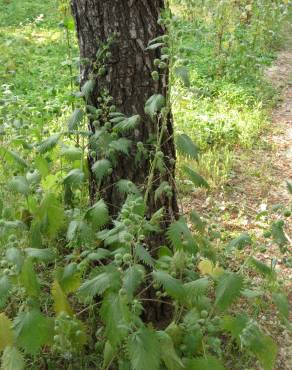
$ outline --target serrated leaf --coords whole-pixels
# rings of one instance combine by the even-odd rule
[[[112,169],[112,165],[110,161],[106,159],[100,159],[95,162],[92,167],[92,171],[97,181],[101,181],[104,177],[108,175],[109,170]]]
[[[118,270],[114,267],[109,265],[103,268],[99,274],[93,278],[86,281],[82,284],[78,291],[79,295],[84,298],[92,298],[97,295],[103,295],[104,292],[109,289],[117,290],[121,286],[120,278],[120,274]]]
[[[55,134],[50,137],[44,140],[39,144],[38,149],[39,153],[43,154],[49,151],[54,148],[57,144],[61,136],[61,134]]]
[[[155,43],[149,44],[145,50],[154,50],[160,47],[166,46],[164,45],[166,44],[162,42],[159,42]]]
[[[7,150],[7,153],[12,160],[21,167],[23,168],[27,168],[28,166],[27,162],[17,153],[11,150]]]
[[[113,149],[116,151],[124,153],[126,155],[130,154],[129,153],[129,149],[132,143],[132,141],[123,137],[116,140],[111,141],[110,145],[109,143],[109,148]]]
[[[185,368],[181,360],[175,350],[173,341],[171,337],[166,332],[160,331],[157,333],[160,345],[160,350],[162,359],[165,364],[165,365],[168,370],[181,370]]]
[[[192,182],[196,187],[203,187],[209,189],[209,185],[205,179],[195,171],[193,169],[186,165],[182,165],[182,170],[184,173]]]
[[[56,276],[61,288],[65,295],[74,292],[80,287],[81,283],[81,274],[79,270],[78,271],[77,263],[73,262],[63,267],[65,268],[59,268],[57,271]]]
[[[98,229],[102,226],[103,226],[107,223],[109,219],[109,215],[107,206],[105,202],[101,199],[100,200],[96,202],[93,206],[89,208],[85,214],[85,219],[91,223],[94,228]]]
[[[38,214],[42,223],[42,227],[45,229],[49,236],[54,236],[63,225],[65,217],[64,214],[64,208],[53,193],[46,194],[39,207]]]
[[[165,98],[163,95],[159,94],[154,94],[148,99],[144,107],[145,113],[151,117],[152,121],[154,121],[156,116],[158,112],[160,112],[163,107],[165,106],[166,102]]]
[[[83,85],[81,88],[81,92],[82,96],[84,96],[86,99],[87,100],[89,96],[92,92],[95,86],[95,81],[93,80],[87,80]]]
[[[113,348],[113,347],[109,341],[106,341],[104,348],[103,357],[103,365],[101,370],[105,370],[108,369],[117,352],[115,348]]]
[[[16,337],[16,342],[25,352],[29,354],[34,355],[40,350],[42,346],[48,344],[52,340],[53,330],[53,324],[52,320],[44,316],[41,312],[36,309],[26,312],[22,312],[18,314],[14,321],[14,329]]]
[[[191,159],[198,160],[198,157],[199,151],[197,147],[189,136],[185,134],[181,134],[176,136],[176,147],[179,153],[183,156]]]
[[[75,187],[81,186],[84,180],[85,176],[84,172],[80,169],[73,169],[66,175],[63,181],[66,186]]]
[[[243,285],[243,279],[240,275],[233,273],[223,274],[219,280],[218,285],[216,289],[216,299],[215,303],[221,311],[225,310],[240,296]]]
[[[182,81],[185,87],[189,87],[190,86],[190,82],[189,69],[185,66],[179,66],[174,69],[175,73]]]
[[[66,158],[67,160],[72,161],[80,160],[82,156],[82,152],[81,148],[76,147],[72,146],[73,147],[63,147],[60,154]]]
[[[36,274],[33,265],[32,259],[30,258],[26,258],[23,264],[21,271],[20,278],[20,282],[24,287],[26,291],[27,294],[32,297],[38,297],[40,293],[40,285]]]
[[[13,344],[14,338],[12,337],[14,337],[12,329],[12,323],[8,317],[3,313],[0,313],[0,352],[4,350],[6,348],[4,347],[10,346]]]
[[[210,275],[212,272],[214,266],[213,265],[212,261],[208,260],[209,259],[205,259],[201,261],[200,261],[198,265],[198,269],[199,269],[202,275]]]
[[[3,275],[0,279],[0,310],[6,303],[6,301],[8,297],[12,287],[9,279],[7,275]]]
[[[117,187],[120,193],[125,194],[139,194],[139,191],[137,187],[132,181],[125,179],[120,179],[116,184]]]
[[[26,196],[28,195],[30,190],[29,188],[29,184],[25,176],[16,176],[9,181],[8,185],[11,191],[16,192],[20,194],[22,194]]]
[[[286,181],[287,187],[288,190],[291,195],[292,193],[292,183],[288,181]]]
[[[282,220],[278,220],[274,222],[273,222],[271,226],[271,231],[274,242],[278,244],[280,247],[285,245],[289,242],[284,232],[283,227],[283,222],[280,221]]]
[[[188,360],[187,359],[185,369],[188,370],[226,370],[222,363],[216,358],[212,356],[207,356],[204,358],[199,358]]]
[[[122,296],[116,293],[109,293],[104,297],[100,311],[101,318],[105,324],[105,333],[110,343],[114,348],[119,345],[128,333],[129,329],[130,316],[130,312],[127,306],[126,301]]]
[[[19,249],[15,247],[11,247],[7,249],[5,255],[7,261],[13,263],[16,267],[19,272],[23,263],[23,256],[20,249]]]
[[[6,347],[3,353],[1,361],[2,362],[1,366],[1,370],[23,370],[25,366],[24,360],[22,355],[18,350],[17,348],[9,346],[10,347]]]
[[[156,334],[154,330],[150,328],[146,327],[142,327],[136,332],[131,335],[128,340],[127,345],[130,361],[131,361],[133,370],[159,370],[160,361],[160,357],[159,342]]]
[[[177,299],[181,300],[184,296],[185,294],[185,290],[183,285],[181,281],[173,277],[166,272],[157,270],[152,273],[154,280],[158,283],[162,285],[167,294],[176,299]]]
[[[44,262],[49,262],[54,260],[55,258],[55,254],[53,250],[49,248],[44,249],[32,248],[27,248],[24,250],[28,257]]]
[[[228,315],[224,316],[221,325],[222,329],[230,333],[232,337],[238,341],[239,341],[240,335],[247,324],[249,320],[247,315],[243,314],[240,314],[234,317],[230,315]]]
[[[195,241],[190,231],[184,218],[185,217],[180,217],[177,221],[173,222],[169,227],[167,231],[167,236],[176,250],[182,249],[191,253],[196,253],[197,251],[197,246]]]
[[[252,241],[250,235],[247,233],[243,233],[236,238],[229,242],[228,248],[233,249],[237,248],[238,249],[242,249],[246,246],[251,244]]]
[[[78,108],[74,110],[69,119],[68,123],[68,127],[69,131],[77,130],[79,125],[82,120],[84,116],[84,112],[80,109]]]
[[[110,256],[110,254],[111,254],[109,250],[101,248],[99,248],[94,252],[90,253],[87,257],[89,260],[94,261],[98,261],[106,258]]]
[[[73,315],[73,311],[69,303],[66,295],[62,289],[58,281],[54,280],[51,291],[54,302],[54,311],[58,314],[64,312],[69,315]]]
[[[141,117],[139,115],[135,115],[131,117],[126,117],[119,121],[114,127],[114,131],[120,132],[123,133],[132,130],[137,126],[139,125],[141,121]]]
[[[201,233],[203,233],[205,228],[205,222],[203,222],[199,215],[193,210],[190,214],[190,219],[195,228]]]
[[[252,256],[249,260],[252,266],[261,274],[266,277],[271,278],[275,277],[275,273],[272,268],[271,268],[264,263],[257,259],[253,257]]]
[[[142,245],[138,244],[135,248],[135,253],[139,260],[145,263],[149,266],[153,266],[154,265],[154,261],[150,254]]]
[[[136,290],[143,281],[145,276],[145,270],[143,266],[138,264],[134,264],[136,265],[131,266],[125,271],[123,281],[123,287],[126,291],[126,295],[127,294],[129,298],[132,298]]]
[[[283,293],[273,293],[272,296],[273,300],[276,305],[281,316],[287,320],[289,320],[289,302],[287,296]]]

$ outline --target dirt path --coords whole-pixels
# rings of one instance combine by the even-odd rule
[[[291,307],[292,305],[292,271],[291,264],[287,264],[288,258],[292,256],[292,242],[284,254],[280,252],[279,247],[270,240],[263,239],[263,231],[268,229],[271,221],[280,218],[285,220],[285,231],[288,239],[292,241],[292,216],[286,218],[270,211],[276,204],[282,204],[284,208],[292,208],[292,198],[287,189],[286,180],[292,181],[292,32],[290,38],[271,67],[266,70],[266,78],[281,92],[278,104],[271,114],[271,124],[267,134],[261,140],[259,148],[248,151],[243,151],[237,154],[238,159],[235,168],[235,176],[221,192],[210,194],[199,192],[193,197],[186,201],[186,211],[194,208],[201,214],[211,218],[210,222],[218,224],[224,230],[236,236],[243,232],[247,232],[255,237],[257,241],[254,247],[254,252],[257,258],[270,265],[272,260],[276,262],[276,268],[279,278],[288,294]],[[292,335],[279,323],[274,307],[269,307],[268,311],[258,317],[264,329],[272,335],[279,345],[279,353],[276,370],[292,370]],[[269,210],[269,217],[258,218],[259,212]]]

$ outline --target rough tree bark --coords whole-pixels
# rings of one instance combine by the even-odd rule
[[[81,64],[81,87],[92,75],[96,80],[95,88],[90,97],[90,104],[98,106],[98,97],[103,89],[107,89],[118,111],[130,116],[138,114],[142,117],[141,123],[130,137],[135,142],[147,143],[150,137],[156,137],[159,124],[150,120],[144,113],[144,105],[148,98],[154,94],[161,94],[166,96],[167,91],[168,73],[167,69],[160,81],[153,81],[151,74],[154,68],[153,62],[158,56],[159,51],[145,51],[149,41],[163,34],[164,30],[157,22],[160,12],[164,6],[164,0],[72,0],[72,11],[75,21],[79,43],[81,60],[88,61]],[[174,182],[175,160],[175,154],[172,122],[170,114],[163,140],[162,150],[165,156],[166,173],[162,176],[157,173],[154,177],[153,187],[148,200],[149,215],[164,205],[166,213],[165,217],[166,223],[175,218],[178,209]],[[106,190],[101,195],[109,206],[111,214],[115,215],[119,207],[124,199],[114,185],[119,179],[128,179],[135,183],[139,188],[144,189],[149,172],[150,162],[149,158],[141,159],[139,166],[135,165],[134,157],[136,149],[134,145],[129,156],[121,155],[118,161],[118,165],[103,185]],[[106,73],[103,77],[94,75],[93,71],[97,51],[114,35],[114,42],[110,48],[111,56],[105,63]],[[168,181],[173,188],[173,194],[171,198],[164,197],[158,201],[154,202],[154,191],[162,181]],[[90,184],[90,198],[93,203],[99,191],[93,175],[91,173]],[[89,156],[89,169],[95,160]],[[93,124],[89,123],[90,130],[94,132]]]

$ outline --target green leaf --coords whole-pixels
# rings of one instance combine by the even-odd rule
[[[118,123],[114,126],[114,131],[120,132],[123,133],[132,130],[138,126],[139,125],[141,121],[141,117],[139,115],[135,115],[131,117],[126,117],[124,118]]]
[[[97,261],[102,260],[110,256],[110,254],[111,254],[109,250],[101,248],[99,248],[94,252],[90,253],[87,257],[89,260],[93,261]]]
[[[177,221],[173,222],[169,227],[167,231],[167,236],[170,241],[175,249],[178,250],[182,249],[191,253],[196,253],[198,248],[197,247],[196,243],[190,231],[184,218],[185,217],[180,217]]]
[[[109,148],[113,149],[116,151],[124,153],[126,155],[130,154],[129,153],[129,149],[132,143],[132,141],[123,137],[116,140],[114,140],[109,144]]]
[[[238,249],[242,249],[247,245],[251,244],[252,241],[250,235],[247,233],[242,233],[242,234],[238,236],[238,237],[234,239],[229,243],[228,248],[233,249],[237,248]]]
[[[207,290],[209,286],[210,282],[210,280],[206,277],[204,277],[184,284],[185,296],[186,301],[193,305],[195,300],[200,296],[202,296]]]
[[[6,303],[6,301],[8,297],[12,287],[8,277],[7,275],[3,275],[0,279],[0,310]]]
[[[292,183],[288,181],[286,181],[287,187],[288,190],[291,195],[292,193]]]
[[[43,262],[50,262],[54,260],[55,258],[55,254],[53,250],[49,248],[44,249],[32,248],[27,248],[24,250],[27,255],[27,256],[40,261]]]
[[[184,298],[185,294],[186,293],[183,285],[181,281],[173,277],[166,272],[157,270],[152,273],[154,280],[158,283],[162,285],[167,294],[176,299],[180,300]]]
[[[221,325],[222,329],[230,333],[232,337],[238,341],[240,340],[240,336],[243,330],[246,326],[249,320],[247,315],[243,314],[240,314],[234,317],[230,315],[228,315],[224,316]]]
[[[136,290],[143,281],[145,276],[145,270],[143,266],[138,264],[134,264],[136,265],[131,266],[125,271],[123,281],[123,287],[126,291],[126,295],[127,294],[129,298],[132,298]]]
[[[78,269],[77,263],[73,262],[67,265],[63,268],[58,268],[56,275],[58,281],[64,293],[67,294],[74,292],[80,287],[81,283],[81,274],[79,270]]]
[[[51,291],[54,302],[54,310],[56,314],[59,314],[63,312],[71,316],[73,315],[73,312],[69,303],[66,295],[62,288],[57,280],[54,280],[52,286]]]
[[[182,168],[182,170],[185,174],[192,182],[195,186],[200,187],[204,187],[208,189],[209,187],[209,185],[205,179],[191,168],[189,166],[185,165],[183,165]]]
[[[276,305],[278,309],[280,314],[284,319],[289,320],[289,304],[287,296],[283,293],[273,293],[272,296],[273,300]]]
[[[39,153],[43,154],[53,149],[57,144],[61,136],[61,134],[55,134],[50,137],[44,140],[39,144],[38,149]]]
[[[138,244],[135,248],[135,253],[139,260],[145,263],[149,266],[153,266],[154,265],[154,261],[150,254],[142,245]]]
[[[254,258],[255,257],[251,257],[249,260],[251,265],[262,275],[265,277],[272,278],[276,277],[275,276],[275,271],[264,263],[259,260]]]
[[[72,161],[81,160],[82,155],[82,151],[81,148],[75,147],[71,146],[73,147],[63,147],[60,154],[65,157],[68,161]]]
[[[240,337],[242,345],[248,348],[252,352],[253,352],[259,361],[264,370],[272,370],[275,368],[275,364],[278,350],[276,345],[272,338],[263,334],[259,328],[258,328],[257,324],[252,321],[250,321],[242,332]]]
[[[117,353],[116,349],[114,349],[109,341],[106,341],[104,348],[103,357],[103,365],[101,370],[106,370],[108,369],[110,365]]]
[[[201,233],[203,233],[206,225],[205,224],[197,213],[193,210],[190,214],[190,220],[197,230]]]
[[[240,295],[243,287],[243,279],[240,275],[233,273],[229,273],[221,276],[219,279],[218,285],[216,289],[216,299],[215,303],[219,309],[223,311],[227,309]]]
[[[85,177],[85,176],[84,172],[80,169],[73,169],[67,174],[63,181],[66,186],[75,187],[81,186],[83,182]]]
[[[165,43],[163,43],[159,42],[159,43],[150,44],[145,50],[154,50],[165,45]]]
[[[167,369],[170,370],[181,370],[185,368],[183,364],[181,359],[178,356],[175,350],[172,338],[166,332],[160,331],[157,333],[160,345],[160,350],[162,359],[165,364]]]
[[[109,215],[107,206],[103,199],[98,200],[93,206],[89,208],[85,214],[85,219],[91,223],[94,228],[98,229],[106,224],[109,220]]]
[[[105,324],[105,333],[110,343],[114,348],[119,345],[128,333],[130,326],[129,327],[130,319],[130,312],[127,306],[125,299],[121,295],[114,293],[108,293],[104,298],[101,306],[100,313],[102,319]]]
[[[20,281],[21,283],[24,287],[28,295],[32,297],[38,297],[40,293],[40,285],[37,276],[33,267],[33,263],[31,258],[26,258],[22,267],[21,273],[20,276]]]
[[[24,360],[22,355],[18,350],[17,348],[13,347],[6,347],[3,353],[2,357],[2,361],[1,370],[23,370],[25,366]]]
[[[175,73],[182,81],[185,87],[189,87],[190,86],[190,82],[189,69],[185,66],[178,66],[180,67],[176,67],[174,71],[175,71]]]
[[[160,353],[159,342],[156,334],[154,330],[150,328],[146,327],[142,327],[136,332],[131,335],[128,340],[127,345],[130,361],[131,361],[133,370],[159,370],[160,362]]]
[[[188,360],[186,362],[185,370],[225,370],[225,368],[220,361],[216,358],[212,356],[207,356],[204,358],[199,358]]]
[[[74,110],[71,115],[68,122],[68,127],[69,131],[77,130],[79,125],[83,118],[84,116],[84,111],[78,108]]]
[[[284,232],[283,227],[284,223],[282,220],[278,220],[274,222],[273,222],[271,226],[271,231],[274,242],[278,244],[279,246],[283,246],[287,244],[289,242]]]
[[[80,96],[84,96],[86,101],[92,92],[95,86],[95,81],[93,80],[87,80],[83,85],[81,88],[81,92]]]
[[[37,309],[32,310],[27,312],[22,312],[18,314],[14,321],[14,328],[16,336],[16,342],[26,353],[34,355],[41,349],[41,347],[47,344],[52,340],[53,328],[53,324],[52,320],[46,317]]]
[[[63,206],[60,203],[56,197],[53,193],[49,193],[45,195],[45,196],[40,206],[38,211],[38,215],[43,225],[42,225],[45,230],[50,236],[54,236],[59,230],[63,225],[65,219]]]
[[[117,187],[120,193],[125,194],[139,194],[139,191],[137,187],[132,181],[125,179],[120,179],[116,184]]]
[[[92,167],[92,171],[97,181],[101,181],[103,178],[109,174],[109,170],[113,169],[112,168],[112,165],[110,161],[106,159],[100,159],[95,162]]]
[[[104,267],[98,275],[91,279],[84,282],[79,289],[78,292],[81,297],[88,298],[92,298],[97,295],[103,295],[104,292],[109,289],[116,290],[120,287],[121,282],[120,281],[120,272],[114,267],[109,265]]]
[[[17,176],[10,180],[8,184],[11,191],[16,192],[22,194],[26,196],[28,195],[30,190],[29,188],[29,184],[25,176]]]
[[[198,149],[189,136],[185,134],[181,134],[176,136],[176,148],[181,155],[188,158],[196,160],[198,160],[198,154],[199,150]]]
[[[16,267],[19,272],[23,263],[23,256],[20,249],[19,249],[15,247],[11,247],[6,250],[6,255],[5,253],[6,259],[7,261],[13,263]]]
[[[0,352],[2,351],[8,346],[12,345],[14,340],[14,337],[12,329],[12,323],[8,317],[3,313],[0,313]]]
[[[165,98],[163,95],[159,94],[153,94],[147,101],[144,108],[145,112],[145,113],[151,117],[152,121],[154,121],[157,114],[157,113],[161,111],[161,109],[165,106],[166,102]]]
[[[8,155],[12,160],[14,162],[22,168],[27,168],[28,166],[27,162],[17,153],[11,150],[7,150],[7,153]]]

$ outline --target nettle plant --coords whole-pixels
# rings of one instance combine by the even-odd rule
[[[278,284],[274,269],[251,257],[237,270],[228,269],[225,251],[214,244],[203,220],[194,211],[187,217],[181,216],[165,230],[160,227],[165,209],[159,209],[149,218],[147,214],[147,199],[154,171],[164,171],[163,158],[160,154],[165,120],[169,110],[168,99],[160,95],[152,95],[145,105],[145,113],[154,120],[161,122],[159,136],[150,150],[142,143],[135,144],[126,135],[141,124],[140,116],[127,117],[117,111],[107,91],[101,92],[97,108],[88,104],[88,97],[94,86],[94,80],[85,83],[76,98],[85,100],[85,106],[77,100],[76,108],[69,119],[67,131],[55,133],[41,142],[29,143],[12,129],[1,147],[2,167],[10,174],[14,174],[5,187],[5,197],[1,203],[0,235],[2,247],[0,278],[0,346],[3,369],[21,370],[27,365],[68,367],[130,370],[183,369],[224,369],[226,364],[226,348],[234,345],[237,350],[257,359],[265,370],[273,369],[277,353],[276,344],[247,312],[246,307],[254,305],[254,299],[260,299],[258,291],[252,288],[245,272],[249,268],[253,268],[266,278],[264,297],[272,295],[282,321],[287,324],[288,316],[288,303]],[[110,218],[107,205],[101,197],[91,206],[87,207],[88,154],[96,160],[90,164],[98,185],[117,166],[117,154],[130,155],[130,148],[136,145],[135,159],[138,163],[141,156],[148,156],[152,164],[144,192],[130,180],[122,179],[116,185],[126,199],[115,220]],[[198,159],[197,149],[188,136],[183,134],[176,137],[180,154],[186,158]],[[162,68],[167,61],[168,42],[166,37],[150,42],[148,49],[163,48],[157,67]],[[109,50],[106,44],[97,55],[96,73],[106,73],[103,64]],[[207,186],[205,180],[189,167],[185,167],[185,172],[196,186]],[[163,181],[154,194],[158,199],[163,193],[170,196],[171,187]],[[240,238],[231,243],[231,250],[240,249],[247,241]],[[150,248],[151,241],[158,234],[166,244]],[[88,119],[95,123],[95,132],[91,133],[85,128]],[[21,155],[13,148],[22,147]],[[15,208],[8,203],[12,196]],[[155,312],[148,321],[148,312]]]

